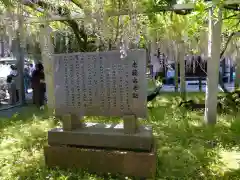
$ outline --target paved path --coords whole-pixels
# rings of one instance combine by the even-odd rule
[[[162,89],[160,90],[163,92],[174,92],[175,90],[175,86],[173,85],[163,85]],[[189,92],[199,92],[199,86],[197,85],[186,85],[186,91]],[[226,83],[225,86],[227,90],[228,88],[228,91],[233,91],[234,89],[234,83]],[[204,85],[202,85],[202,92],[205,92],[206,88],[206,86]],[[219,92],[222,92],[221,88],[219,86]]]
[[[6,110],[0,110],[0,118],[11,118],[13,115],[22,111],[27,107],[25,106],[16,106],[18,107],[14,107]]]
[[[26,108],[26,106],[19,106],[19,105],[12,107],[14,106],[6,105],[5,107],[5,104],[2,108],[4,109],[2,111],[0,107],[0,118],[2,117],[6,117],[10,118],[11,117],[16,113],[20,112]],[[29,101],[31,100],[32,96],[32,92],[31,92],[27,94],[26,95],[26,100]]]
[[[12,108],[5,110],[0,110],[0,118],[3,117],[9,117],[13,116],[16,112],[20,112],[26,108],[26,106],[20,106]],[[186,85],[186,88],[187,92],[199,92],[199,86],[197,85]],[[161,90],[163,92],[174,92],[175,90],[174,91],[174,86],[172,85],[164,85]],[[225,87],[230,91],[232,91],[234,89],[234,85],[233,83],[229,84],[231,83],[227,84],[225,84]],[[32,95],[32,94],[31,90],[30,93],[26,94],[26,99],[31,99]],[[206,87],[204,84],[202,87],[202,91],[205,92]],[[219,90],[221,93],[220,87]]]

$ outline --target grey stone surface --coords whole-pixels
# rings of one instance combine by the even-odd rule
[[[53,129],[48,132],[48,141],[49,145],[70,145],[85,146],[92,147],[109,148],[120,149],[139,150],[150,151],[152,147],[153,141],[152,129],[151,126],[139,126],[139,131],[135,134],[124,134],[123,124],[109,124],[91,123],[87,123],[81,128],[69,131],[66,131],[61,128]]]
[[[133,176],[137,177],[154,179],[156,172],[156,148],[154,145],[150,152],[143,152],[121,151],[111,151],[98,149],[84,149],[72,147],[62,146],[46,146],[44,150],[45,157],[45,161],[48,167],[72,168],[81,168],[93,172],[110,173],[114,174],[119,173],[128,176]]]
[[[55,71],[54,78],[55,76],[55,83],[56,111],[58,115],[69,113],[79,113],[86,116],[119,116],[133,114],[139,117],[146,117],[147,112],[146,107],[147,88],[146,69],[146,59],[145,50],[130,50],[127,57],[121,60],[119,51],[98,52],[90,53],[71,53],[54,55]]]

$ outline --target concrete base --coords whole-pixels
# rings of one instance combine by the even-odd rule
[[[115,174],[119,173],[123,175],[130,176],[155,179],[154,178],[156,171],[156,156],[155,145],[151,150],[151,152],[143,152],[121,151],[112,150],[92,149],[85,149],[73,147],[63,146],[46,146],[44,150],[45,156],[45,161],[47,166],[53,168],[53,167],[68,168],[80,168],[90,171],[88,172],[101,173],[110,173]]]
[[[48,144],[51,145],[73,145],[73,146],[105,148],[123,149],[132,150],[150,151],[152,147],[153,141],[152,128],[149,126],[140,126],[136,134],[125,134],[124,131],[123,124],[111,125],[102,124],[96,123],[86,123],[84,127],[70,131],[65,131],[61,128],[53,129],[48,132]]]

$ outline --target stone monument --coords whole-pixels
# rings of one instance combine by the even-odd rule
[[[146,118],[147,114],[147,90],[146,67],[146,57],[145,50],[129,50],[126,58],[121,59],[119,51],[83,53],[57,54],[53,55],[54,66],[55,102],[55,106],[56,116],[61,118],[64,127],[53,129],[48,132],[48,146],[46,146],[44,151],[46,164],[50,167],[58,166],[64,168],[69,168],[74,167],[86,169],[93,172],[114,173],[120,173],[126,175],[140,177],[154,177],[156,169],[156,159],[155,146],[151,127],[142,125],[138,123],[138,118]],[[119,124],[106,124],[83,122],[83,116],[90,116],[119,117],[123,119],[123,123]]]

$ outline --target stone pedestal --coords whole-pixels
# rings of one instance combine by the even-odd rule
[[[136,128],[135,123],[126,124],[125,122],[122,124],[111,124],[89,123],[82,124],[81,128],[69,130],[65,130],[62,128],[57,128],[53,129],[48,132],[48,146],[46,146],[44,151],[46,164],[50,167],[71,168],[79,168],[86,169],[91,172],[110,173],[118,173],[130,176],[153,178],[156,170],[156,154],[154,140],[151,126],[147,126],[139,125],[137,129]],[[129,129],[124,129],[129,126]],[[131,121],[130,117],[129,121]]]
[[[115,174],[119,173],[127,176],[131,176],[145,178],[149,178],[154,179],[156,171],[156,152],[155,146],[152,147],[150,152],[140,152],[117,150],[109,150],[103,149],[85,148],[65,146],[46,146],[44,150],[45,157],[45,161],[48,167],[73,168],[80,168],[87,171],[97,173],[101,172],[102,173],[110,173]]]
[[[65,131],[61,128],[52,129],[48,133],[48,145],[68,145],[85,147],[100,148],[124,149],[130,150],[134,150],[151,151],[153,141],[152,128],[149,126],[139,126],[139,131],[135,134],[124,134],[124,124],[109,124],[91,123],[87,123],[81,128],[70,131]]]

